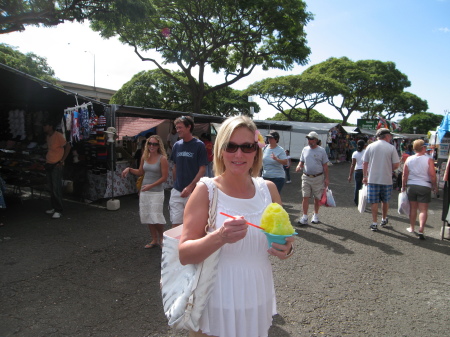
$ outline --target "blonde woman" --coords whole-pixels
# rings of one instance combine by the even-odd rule
[[[121,173],[124,178],[130,173],[137,176],[144,176],[139,196],[139,205],[140,219],[142,224],[147,224],[151,234],[152,241],[145,246],[145,248],[152,248],[157,247],[161,248],[163,237],[164,226],[166,223],[163,213],[164,197],[164,192],[163,183],[168,179],[168,162],[166,152],[161,137],[153,135],[147,139],[140,164],[139,169],[127,168]]]
[[[406,160],[403,171],[402,188],[402,192],[406,190],[410,204],[410,212],[409,216],[410,222],[410,226],[406,230],[411,233],[415,233],[415,227],[417,216],[417,210],[419,210],[419,231],[417,235],[419,239],[424,240],[424,231],[428,213],[428,205],[431,200],[431,190],[437,192],[437,187],[436,174],[433,160],[426,155],[426,147],[423,140],[420,139],[413,142],[413,148],[416,154],[408,157]]]
[[[258,177],[262,164],[262,148],[265,140],[258,132],[254,123],[248,117],[237,116],[228,119],[222,124],[214,146],[214,170],[215,178],[203,178],[197,185],[187,203],[184,214],[184,226],[180,241],[179,249],[180,263],[185,264],[193,264],[201,262],[221,247],[218,265],[218,272],[209,301],[200,319],[200,332],[191,332],[190,336],[249,337],[267,336],[272,322],[272,317],[276,312],[276,302],[270,255],[285,259],[292,255],[293,251],[292,243],[294,239],[289,237],[285,245],[273,244],[271,248],[267,249],[267,239],[260,230],[247,225],[247,221],[259,225],[264,208],[272,202],[281,203],[280,196],[274,183]],[[205,226],[208,220],[209,198],[208,194],[213,184],[218,188],[216,230],[209,235],[205,235]],[[219,213],[221,212],[235,216],[234,220]]]

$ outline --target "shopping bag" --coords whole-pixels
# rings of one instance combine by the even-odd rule
[[[360,213],[364,213],[367,205],[367,185],[363,184],[362,188],[359,191],[358,209]]]
[[[327,188],[326,191],[326,206],[329,207],[336,207],[336,204],[331,190]]]
[[[322,206],[326,206],[327,202],[327,191],[328,190],[324,189],[322,195],[321,200],[320,198],[319,204]]]
[[[410,210],[410,203],[406,192],[400,192],[398,196],[398,212],[399,214],[403,214],[407,216],[409,216]]]
[[[195,331],[199,331],[199,322],[204,309],[208,303],[216,278],[218,270],[218,263],[220,255],[220,248],[214,252],[202,262],[198,264],[192,264],[180,265],[178,246],[182,231],[182,225],[168,230],[164,232],[161,265],[161,279],[160,283],[164,310],[169,326],[176,329],[185,329]],[[208,192],[212,195],[210,202],[208,224],[205,228],[207,234],[215,229],[215,223],[217,208],[218,190],[213,183],[211,178],[204,178],[200,179],[208,186]]]

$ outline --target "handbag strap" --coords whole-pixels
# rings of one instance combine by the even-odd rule
[[[213,189],[212,198],[210,201],[208,215],[209,213],[208,222],[205,228],[205,232],[208,233],[208,231],[213,231],[215,228],[215,223],[217,212],[217,208],[218,190],[211,178],[210,183],[211,184],[207,184],[208,189],[211,187]]]

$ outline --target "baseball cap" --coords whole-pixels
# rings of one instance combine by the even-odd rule
[[[316,132],[312,131],[306,136],[306,138],[311,139],[317,139],[318,141],[319,137],[318,134]]]
[[[279,138],[279,133],[275,131],[271,131],[268,135],[264,136],[270,138],[275,138],[273,139],[279,140],[280,136]]]
[[[389,134],[391,134],[390,130],[386,128],[382,128],[378,129],[376,133],[376,137],[378,137],[382,135]]]

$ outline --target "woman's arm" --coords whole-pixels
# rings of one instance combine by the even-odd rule
[[[443,179],[444,181],[448,181],[448,176],[450,168],[449,165],[450,161],[450,157],[447,162],[446,167],[444,174],[444,178]]]
[[[272,202],[275,203],[282,205],[282,203],[280,195],[276,186],[273,182],[266,180],[265,181],[271,195]]]
[[[194,264],[202,262],[213,253],[227,243],[234,243],[245,237],[248,226],[245,219],[240,216],[236,216],[236,219],[228,219],[224,221],[223,226],[216,224],[217,229],[210,234],[205,235],[205,227],[207,224],[208,218],[209,202],[208,189],[206,185],[202,183],[198,183],[187,203],[184,213],[183,223],[184,224],[179,246],[179,255],[181,264]]]
[[[438,189],[437,186],[436,172],[433,159],[430,158],[428,161],[429,166],[428,169],[428,174],[430,178],[432,186],[432,190],[436,192],[437,192]]]
[[[141,176],[145,173],[143,169],[144,160],[144,156],[141,157],[140,165],[139,169],[134,169],[130,167],[125,168],[122,173],[122,177],[124,178],[130,173],[137,176]]]
[[[409,171],[407,163],[408,163],[407,161],[404,165],[403,169],[402,182],[402,192],[405,191],[409,174]]]
[[[352,162],[351,164],[350,171],[348,179],[349,182],[351,182],[354,171],[356,164],[356,158],[352,158]]]

